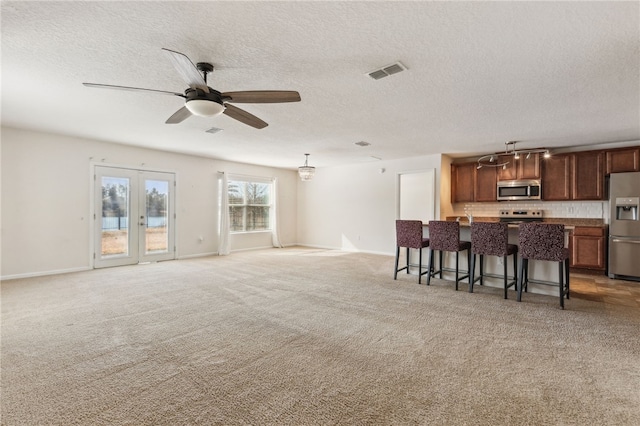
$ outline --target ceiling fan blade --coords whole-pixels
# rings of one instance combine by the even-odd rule
[[[195,66],[187,56],[181,53],[164,48],[162,49],[167,55],[180,75],[189,87],[201,89],[209,94],[209,90],[203,77]]]
[[[224,114],[241,122],[248,125],[258,129],[261,129],[268,126],[268,124],[262,120],[246,111],[229,104],[225,104]]]
[[[87,87],[98,88],[112,89],[132,91],[136,91],[157,93],[171,95],[179,96],[184,98],[185,96],[184,94],[175,92],[166,91],[151,89],[140,88],[123,86],[102,84],[88,83],[83,83],[83,85]]]
[[[166,120],[165,124],[176,124],[181,122],[188,118],[192,115],[190,111],[185,107],[187,106],[183,106],[170,117]]]
[[[223,98],[231,98],[226,100],[227,102],[242,103],[272,103],[295,102],[301,101],[301,97],[297,91],[271,91],[265,90],[263,91],[244,91],[228,92],[222,93]]]

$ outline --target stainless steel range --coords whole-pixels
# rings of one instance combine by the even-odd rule
[[[509,210],[499,210],[499,218],[500,222],[506,222],[512,224],[519,224],[523,222],[531,222],[542,221],[543,217],[542,210],[538,209],[529,209],[525,210],[519,209],[513,209]]]

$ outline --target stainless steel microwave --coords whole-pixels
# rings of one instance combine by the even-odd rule
[[[541,184],[539,180],[512,180],[510,181],[499,181],[497,184],[497,200],[500,201],[523,200],[541,200]]]

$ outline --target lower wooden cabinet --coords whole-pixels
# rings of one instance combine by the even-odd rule
[[[582,269],[605,270],[606,248],[606,227],[576,227],[570,236],[569,244],[570,254],[570,267]]]

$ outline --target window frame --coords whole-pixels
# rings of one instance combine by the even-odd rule
[[[273,232],[273,215],[275,204],[274,193],[275,195],[274,186],[275,184],[274,179],[261,177],[229,175],[228,180],[227,196],[228,204],[228,213],[230,218],[229,231],[232,234],[241,234]],[[247,230],[247,215],[249,207],[260,207],[267,208],[268,220],[265,229],[255,229]],[[268,198],[268,203],[264,204],[248,203],[247,189],[250,185],[263,185],[267,186]],[[230,190],[235,183],[243,185],[242,203],[232,203]],[[234,230],[232,209],[241,207],[243,211],[242,218],[242,230]]]

